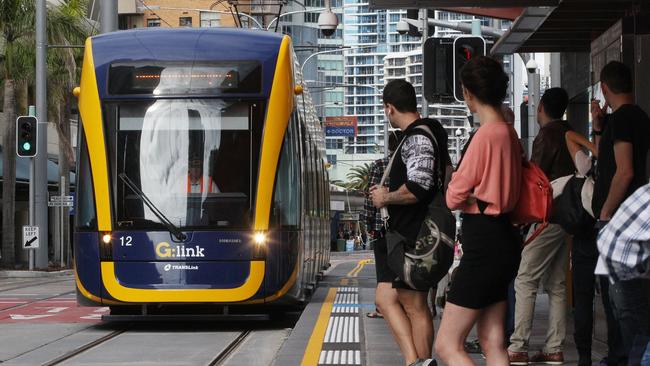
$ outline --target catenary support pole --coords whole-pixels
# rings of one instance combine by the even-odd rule
[[[100,20],[101,28],[101,33],[106,33],[118,30],[118,13],[117,0],[101,0],[101,6],[100,10],[101,16]]]
[[[47,194],[48,179],[47,174],[47,159],[48,155],[47,146],[47,70],[46,15],[46,0],[36,0],[36,7],[36,116],[39,122],[37,129],[37,154],[34,159],[34,225],[39,226],[39,247],[35,251],[35,268],[43,269],[48,267],[48,217]]]

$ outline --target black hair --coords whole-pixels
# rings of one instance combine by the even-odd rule
[[[568,105],[569,98],[567,92],[562,88],[558,87],[554,87],[546,90],[541,98],[540,103],[543,107],[546,114],[550,117],[556,119],[560,119],[564,114]]]
[[[623,63],[616,61],[612,61],[603,67],[600,74],[600,81],[608,86],[611,91],[616,94],[627,93],[633,93],[633,83],[630,69]]]
[[[480,101],[485,104],[498,108],[502,103],[506,95],[509,79],[503,69],[502,65],[495,59],[485,56],[481,56],[470,59],[462,68],[460,74],[462,85]]]
[[[402,138],[402,131],[398,130],[392,130],[394,131],[389,131],[388,148],[389,151],[393,152],[397,149],[398,145]]]
[[[403,113],[410,112],[417,112],[417,103],[415,89],[410,83],[402,79],[395,79],[397,80],[392,80],[387,83],[383,90],[383,103],[393,105],[398,111]]]

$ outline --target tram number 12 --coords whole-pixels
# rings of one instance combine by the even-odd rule
[[[132,236],[125,236],[127,237],[121,236],[120,239],[121,246],[125,246],[129,247],[132,246]]]

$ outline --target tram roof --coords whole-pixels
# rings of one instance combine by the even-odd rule
[[[109,65],[114,62],[161,61],[259,61],[262,66],[263,78],[262,95],[269,95],[280,46],[283,38],[282,34],[256,30],[232,28],[166,28],[152,29],[137,29],[108,33],[92,37],[93,59],[101,98],[111,99],[106,90],[108,70]]]

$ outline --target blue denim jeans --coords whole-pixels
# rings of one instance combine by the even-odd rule
[[[624,353],[629,355],[638,340],[646,340],[650,335],[650,280],[644,279],[631,279],[633,280],[619,281],[609,286],[610,299],[614,316],[621,329],[622,343]]]

